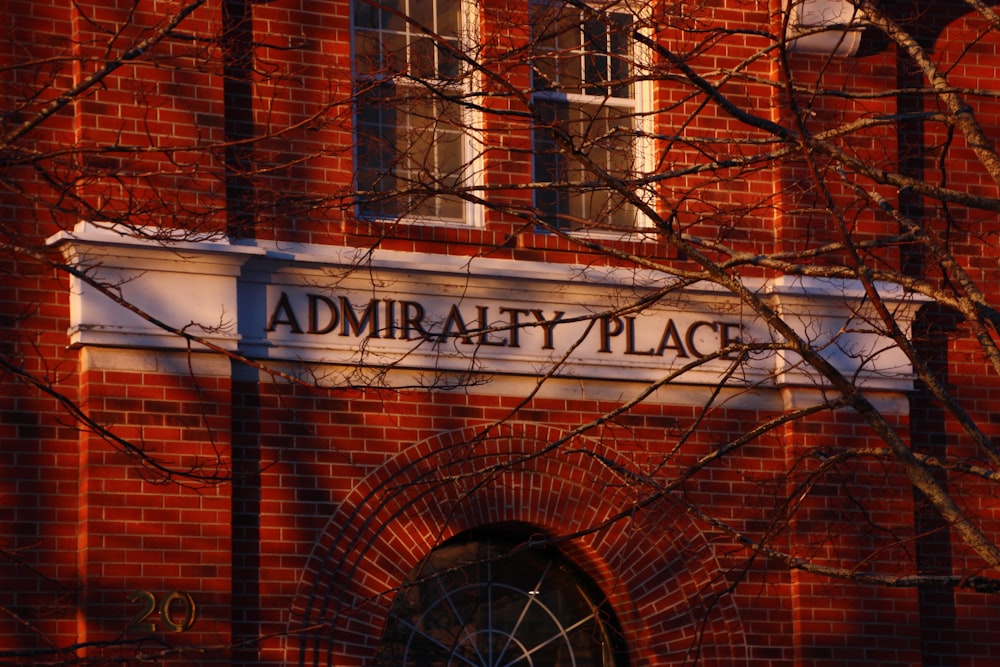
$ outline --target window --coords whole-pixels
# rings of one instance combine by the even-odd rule
[[[467,170],[466,113],[461,102],[466,86],[466,71],[456,54],[463,45],[462,0],[354,0],[352,10],[356,87],[356,182],[360,212],[364,217],[383,218],[415,217],[458,222],[467,218],[465,202],[453,193],[464,181]]]
[[[466,533],[440,546],[414,571],[397,594],[379,651],[379,667],[419,667],[434,665],[496,666],[500,665],[602,667],[626,665],[626,657],[613,615],[594,584],[553,548],[531,547],[517,536],[491,530]]]
[[[630,229],[636,226],[636,209],[629,201],[629,180],[635,177],[637,156],[637,87],[633,75],[632,41],[633,17],[629,14],[607,11],[586,12],[566,5],[538,0],[532,3],[531,22],[533,50],[532,75],[535,127],[533,131],[534,179],[548,186],[537,191],[535,203],[547,222],[564,229],[598,228],[609,229]]]

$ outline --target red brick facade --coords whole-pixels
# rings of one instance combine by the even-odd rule
[[[741,320],[732,298],[693,288],[663,307],[654,337],[637,338],[630,319],[596,320],[577,374],[544,378],[554,335],[541,317],[590,303],[595,311],[635,288],[640,267],[529,223],[517,211],[531,208],[531,126],[523,117],[532,78],[521,50],[528,42],[528,2],[476,2],[483,81],[482,219],[466,226],[360,220],[353,211],[355,153],[350,1],[0,0],[0,87],[8,104],[3,133],[0,378],[0,664],[154,659],[187,663],[364,665],[374,660],[398,588],[436,546],[475,528],[517,524],[547,536],[603,592],[618,621],[631,665],[822,666],[863,664],[984,666],[1000,663],[1000,611],[996,594],[821,576],[746,547],[737,531],[807,561],[860,573],[989,575],[991,569],[929,509],[899,466],[878,458],[843,461],[821,478],[809,475],[829,463],[816,451],[887,446],[871,424],[848,408],[821,410],[763,430],[718,459],[720,449],[818,398],[822,389],[792,363],[722,390],[695,372],[620,410],[659,376],[658,357],[734,343]],[[866,36],[852,55],[758,54],[770,33],[783,34],[781,2],[714,2],[654,34],[661,45],[680,53],[697,29],[761,27],[761,36],[716,34],[689,62],[706,75],[745,66],[752,75],[719,84],[726,99],[796,129],[788,90],[760,83],[792,76],[829,90],[880,91],[927,86],[895,48]],[[663,202],[680,202],[675,221],[692,234],[763,254],[840,242],[824,201],[805,185],[830,163],[793,156],[780,162],[677,175],[663,183]],[[798,99],[812,130],[926,108],[927,120],[872,122],[840,145],[861,160],[985,198],[999,196],[972,147],[931,117],[941,97],[903,93]],[[971,330],[931,307],[899,299],[900,321],[921,335],[921,353],[987,437],[1000,437],[1000,386]],[[951,87],[992,89],[1000,78],[999,33],[963,6],[899,3],[891,9],[945,68]],[[974,441],[903,368],[887,365],[869,376],[865,393],[910,447],[936,456],[978,460]],[[994,209],[934,206],[903,193],[899,205],[939,223],[989,304],[1000,296]],[[682,127],[752,143],[769,135],[664,78],[649,85],[658,142]],[[842,299],[780,281],[771,269],[747,265],[740,276],[784,308],[835,321]],[[833,175],[827,193],[860,243],[897,233],[898,222],[853,202],[858,192]],[[368,316],[389,327],[451,325],[458,362],[428,343],[399,358],[403,333],[358,342]],[[1000,541],[996,485],[969,475],[950,486],[958,505]],[[691,259],[652,233],[604,241],[614,251],[689,270]],[[163,329],[114,304],[73,272],[89,270],[167,327]],[[704,147],[680,142],[655,168],[665,173],[704,159]],[[975,96],[977,119],[990,137],[1000,137],[1000,101]],[[889,267],[920,263],[897,244],[865,251]],[[469,333],[486,316],[533,326],[515,340],[509,330]],[[120,237],[122,224],[161,238]],[[244,161],[272,167],[247,175]]]

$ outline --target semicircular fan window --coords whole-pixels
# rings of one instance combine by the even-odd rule
[[[595,585],[555,548],[538,546],[510,534],[477,531],[463,534],[437,547],[407,579],[395,599],[378,655],[378,665],[385,667],[611,667],[623,667],[628,662],[613,613]]]

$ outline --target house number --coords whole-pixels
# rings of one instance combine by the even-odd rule
[[[184,632],[192,627],[196,618],[196,606],[192,596],[188,592],[173,591],[165,595],[157,606],[156,595],[150,591],[138,590],[129,594],[127,598],[129,602],[135,602],[140,605],[140,609],[130,621],[127,630],[131,633],[149,633],[157,631],[157,624],[149,618],[159,611],[160,621],[165,629],[170,632]]]

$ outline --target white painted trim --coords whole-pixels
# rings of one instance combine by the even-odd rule
[[[616,269],[310,245],[287,245],[270,242],[182,241],[170,245],[128,236],[87,222],[73,231],[53,235],[49,243],[62,249],[69,262],[120,288],[123,297],[174,328],[188,327],[226,349],[282,364],[347,368],[356,375],[377,377],[388,367],[432,376],[443,372],[537,377],[559,363],[558,377],[651,383],[720,345],[724,337],[740,334],[747,340],[769,341],[773,333],[728,292],[707,284],[684,288],[628,319],[589,326],[586,317],[635,300],[676,280],[668,275]],[[848,376],[857,372],[865,388],[898,391],[912,390],[912,371],[905,354],[863,321],[872,314],[860,285],[847,280],[786,279],[747,282]],[[185,340],[159,329],[78,279],[71,281],[69,344],[121,348],[188,349]],[[784,386],[823,387],[826,382],[789,352],[755,357],[733,378],[735,386],[769,388]],[[921,302],[880,284],[881,295],[899,313],[898,322],[905,330]],[[730,364],[719,360],[683,374],[677,384],[715,385]],[[349,306],[357,319],[373,308],[378,313],[365,325],[337,325],[321,330]],[[404,303],[423,318],[410,336],[401,334]],[[533,324],[513,339],[509,330],[520,311],[520,322]],[[464,327],[477,332],[481,323],[495,327],[489,334],[460,335]],[[533,313],[558,321],[551,336]],[[327,309],[319,314],[306,308],[318,305]],[[669,327],[679,332],[668,340]]]

